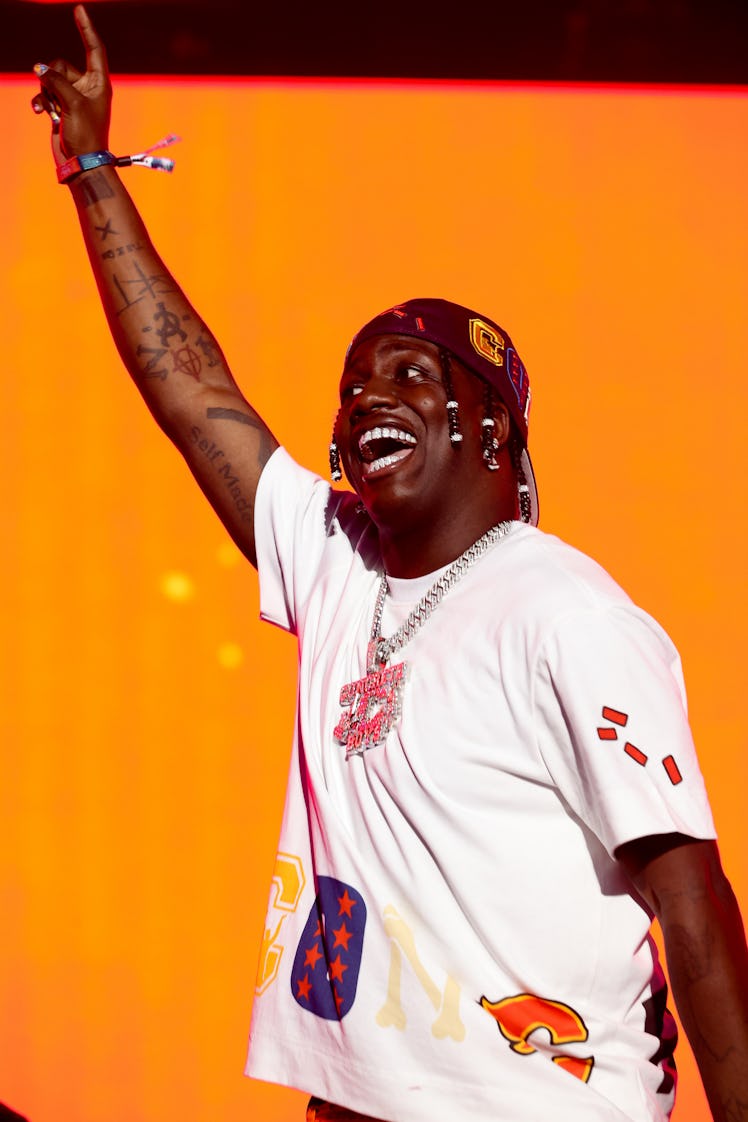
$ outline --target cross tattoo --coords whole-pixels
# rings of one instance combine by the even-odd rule
[[[96,225],[95,228],[101,235],[101,241],[105,240],[110,235],[116,235],[119,233],[112,228],[112,221],[110,217],[104,226],[100,226]]]

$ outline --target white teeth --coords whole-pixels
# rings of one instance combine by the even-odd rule
[[[411,433],[388,426],[376,427],[363,433],[359,440],[359,450],[373,440],[382,439],[392,439],[400,441],[402,443],[414,445],[417,443],[416,439]]]
[[[404,448],[390,454],[379,458],[369,463],[363,463],[362,468],[363,474],[365,478],[370,476],[385,468],[395,464],[412,454],[410,449]]]

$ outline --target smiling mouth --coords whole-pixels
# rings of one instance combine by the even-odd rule
[[[400,462],[409,456],[417,443],[415,436],[406,430],[396,428],[392,426],[378,426],[363,432],[358,441],[358,450],[362,465],[363,478],[368,478]]]

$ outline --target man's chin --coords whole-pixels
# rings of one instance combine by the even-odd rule
[[[414,510],[413,496],[403,488],[388,486],[369,486],[364,484],[354,489],[364,510],[380,530],[391,529],[400,529],[412,521]]]

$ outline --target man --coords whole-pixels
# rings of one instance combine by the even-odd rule
[[[355,494],[338,491],[294,464],[238,390],[216,343],[158,257],[119,178],[108,145],[110,86],[103,47],[81,7],[75,15],[87,51],[85,74],[62,62],[42,71],[35,109],[51,111],[57,176],[71,189],[110,326],[121,355],[154,416],[176,445],[237,544],[259,568],[263,616],[299,635],[299,716],[279,856],[259,969],[248,1072],[314,1093],[309,1118],[373,1117],[394,1122],[470,1119],[650,1122],[668,1117],[674,1095],[673,1031],[662,975],[647,933],[653,913],[661,922],[675,995],[717,1120],[748,1118],[748,963],[739,912],[724,874],[685,716],[678,658],[667,637],[593,562],[537,530],[537,495],[528,450],[529,379],[508,335],[489,318],[438,299],[409,300],[376,316],[356,335],[346,356],[331,450],[333,476],[343,467]],[[142,345],[143,334],[170,321],[213,358],[204,380],[176,379]],[[108,224],[129,251],[146,295],[131,302],[95,234]]]

